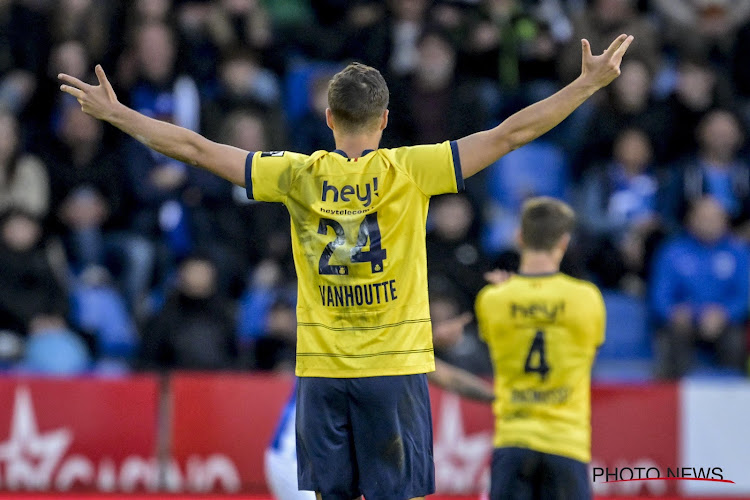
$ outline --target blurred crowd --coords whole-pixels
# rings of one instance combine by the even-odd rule
[[[390,121],[381,146],[390,147],[455,139],[494,125],[522,107],[550,95],[579,75],[582,37],[599,53],[621,32],[636,36],[618,79],[548,135],[512,153],[466,183],[467,193],[434,199],[428,226],[429,283],[438,355],[479,374],[490,373],[489,360],[468,315],[487,271],[518,266],[514,237],[522,200],[536,194],[568,199],[579,211],[579,228],[563,270],[598,284],[606,294],[645,309],[650,377],[679,378],[701,363],[741,373],[746,363],[750,225],[750,173],[747,132],[750,121],[750,1],[737,0],[0,0],[0,369],[34,373],[121,373],[144,369],[290,370],[294,363],[296,283],[291,254],[288,217],[284,207],[247,201],[244,191],[206,173],[160,155],[84,114],[73,98],[57,90],[60,71],[94,83],[93,66],[101,62],[121,101],[141,112],[250,151],[286,149],[304,153],[335,148],[324,118],[327,84],[332,74],[354,59],[382,70],[391,90]]]

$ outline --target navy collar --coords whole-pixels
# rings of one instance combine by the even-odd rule
[[[349,158],[347,154],[343,151],[339,149],[337,149],[332,152],[336,153],[346,158]],[[372,149],[365,149],[360,156],[361,157],[366,155],[375,150]]]

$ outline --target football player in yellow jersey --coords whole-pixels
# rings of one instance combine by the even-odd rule
[[[582,500],[591,497],[587,466],[590,459],[590,374],[597,348],[604,342],[605,312],[602,296],[595,285],[559,273],[560,263],[568,245],[575,218],[573,211],[567,204],[551,198],[541,197],[528,200],[523,206],[519,239],[521,258],[519,273],[501,284],[487,286],[479,294],[476,303],[476,313],[481,336],[488,344],[495,372],[495,449],[492,461],[490,496],[492,500],[524,500],[558,498]]]
[[[257,200],[285,203],[291,217],[294,259],[298,278],[298,325],[297,362],[298,388],[297,433],[300,489],[313,490],[325,498],[351,499],[364,494],[369,500],[419,498],[434,491],[431,418],[425,373],[434,369],[426,277],[425,222],[431,196],[461,190],[464,179],[553,128],[593,94],[619,76],[621,59],[634,38],[621,34],[601,55],[593,56],[588,41],[582,40],[582,75],[559,92],[511,116],[495,128],[442,144],[379,150],[380,139],[388,121],[388,87],[377,69],[352,63],[330,81],[326,118],[335,140],[337,151],[318,151],[309,156],[280,151],[250,152],[208,140],[191,131],[147,117],[119,103],[100,65],[95,68],[100,85],[90,85],[63,73],[61,90],[76,97],[86,113],[106,121],[162,154],[205,169],[247,189],[248,196]]]

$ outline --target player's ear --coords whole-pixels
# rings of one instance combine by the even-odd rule
[[[560,239],[557,245],[559,249],[562,253],[563,254],[566,252],[568,247],[571,240],[571,233],[565,233]]]
[[[515,229],[514,240],[516,244],[516,245],[519,250],[523,249],[524,244],[523,241],[522,234],[520,228]]]
[[[389,114],[389,110],[387,108],[383,113],[381,120],[380,131],[382,131],[387,127]]]
[[[326,108],[325,115],[326,113],[326,123],[329,128],[329,129],[334,130],[334,125],[332,112],[330,108]]]

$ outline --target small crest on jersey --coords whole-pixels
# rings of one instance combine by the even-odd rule
[[[266,152],[262,152],[260,157],[280,157],[284,156],[285,152],[286,151],[270,151]]]

